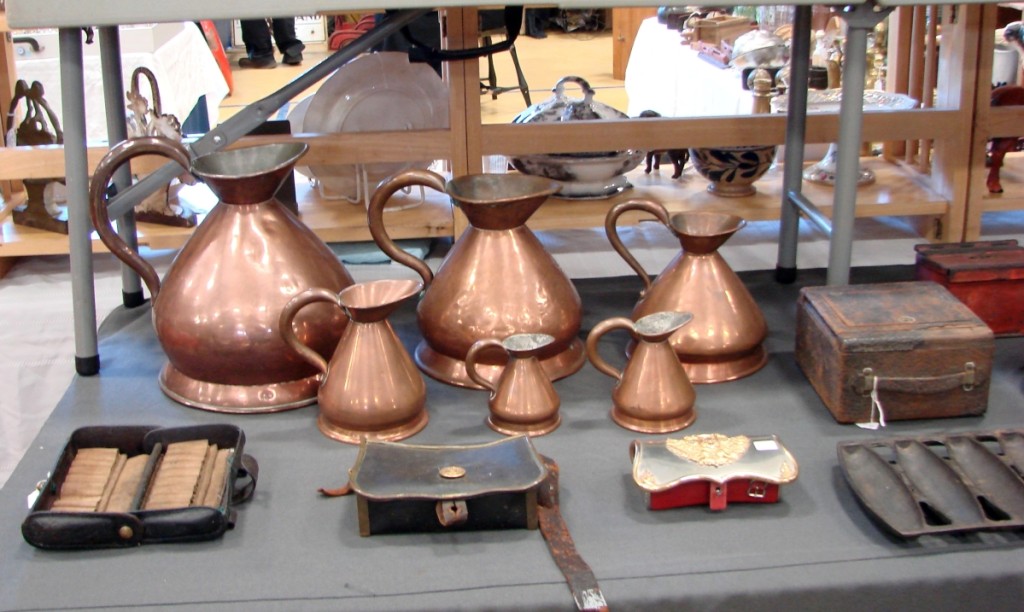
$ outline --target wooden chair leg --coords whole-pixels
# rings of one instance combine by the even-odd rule
[[[531,106],[532,104],[529,92],[529,87],[519,61],[515,46],[513,45],[509,48],[510,54],[516,73],[520,90],[524,98],[527,107]]]

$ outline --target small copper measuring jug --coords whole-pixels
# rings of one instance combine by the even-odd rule
[[[669,341],[670,336],[693,319],[689,312],[657,312],[641,318],[635,322],[625,317],[610,318],[596,325],[588,335],[586,346],[588,358],[599,371],[618,380],[612,391],[613,408],[610,417],[623,428],[646,433],[662,433],[680,430],[692,424],[696,417],[694,406],[696,393]],[[620,371],[603,359],[598,352],[598,341],[607,333],[619,329],[626,330],[637,343],[624,369]]]
[[[543,435],[556,429],[560,423],[560,399],[538,357],[544,353],[544,349],[557,340],[551,335],[539,333],[512,334],[502,340],[492,339],[480,340],[471,345],[466,357],[466,371],[470,379],[491,392],[489,402],[490,415],[487,422],[492,429],[505,434]],[[496,382],[492,382],[478,370],[481,354],[496,349],[505,352],[508,360]]]
[[[348,443],[359,443],[363,438],[374,441],[392,441],[406,438],[418,432],[427,424],[428,416],[425,409],[426,386],[421,375],[387,319],[396,308],[422,290],[422,282],[410,280],[379,280],[355,284],[337,293],[321,288],[311,288],[297,295],[287,303],[280,316],[280,328],[284,341],[320,371],[318,428],[328,437]],[[330,362],[300,340],[292,324],[301,309],[318,302],[334,303],[349,319]]]

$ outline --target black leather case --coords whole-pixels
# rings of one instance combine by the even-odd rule
[[[455,446],[425,446],[385,442],[363,442],[356,463],[350,472],[350,487],[357,496],[360,530],[362,536],[385,533],[537,528],[538,488],[549,473],[527,436],[517,436],[486,444]]]
[[[259,468],[253,458],[243,453],[245,437],[241,429],[232,425],[218,424],[170,428],[147,426],[96,426],[81,428],[73,432],[47,479],[40,483],[39,494],[22,526],[23,537],[31,545],[44,549],[81,549],[127,547],[147,543],[180,542],[212,539],[220,536],[234,525],[235,515],[233,505],[245,501],[254,493]],[[55,511],[51,509],[76,453],[83,448],[115,448],[130,457],[142,454],[151,454],[154,448],[188,440],[205,440],[221,448],[233,449],[219,506],[192,506],[159,510],[136,510],[125,512]],[[147,486],[153,474],[149,473],[143,478],[142,489]]]

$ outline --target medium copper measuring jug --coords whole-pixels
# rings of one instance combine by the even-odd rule
[[[426,170],[408,170],[381,183],[371,199],[368,211],[369,230],[378,246],[394,260],[418,272],[427,288],[417,310],[418,324],[424,339],[415,350],[416,363],[429,375],[448,384],[481,388],[466,372],[465,358],[474,341],[489,338],[502,338],[519,333],[546,333],[555,339],[538,357],[550,380],[561,378],[578,371],[585,360],[582,342],[577,337],[581,319],[581,300],[572,283],[533,233],[524,224],[558,187],[555,182],[540,177],[512,174],[487,174],[462,176],[446,182],[442,176]],[[435,275],[423,260],[402,251],[387,234],[382,211],[389,198],[400,189],[421,185],[447,193],[468,219],[470,226],[455,242]],[[479,355],[478,372],[489,381],[496,382],[505,364],[505,354],[492,350]]]
[[[294,294],[313,286],[339,291],[354,282],[340,262],[320,239],[273,197],[307,147],[302,143],[273,144],[212,153],[192,160],[182,144],[166,139],[149,137],[129,140],[114,146],[97,166],[90,190],[91,214],[96,231],[112,253],[140,274],[151,294],[153,322],[158,339],[169,360],[159,376],[160,387],[171,398],[186,405],[219,412],[246,413],[279,411],[315,402],[319,381],[317,370],[286,345],[277,326],[281,310]],[[207,184],[219,200],[176,256],[164,278],[113,230],[107,211],[106,188],[114,170],[136,156],[154,154],[170,158]],[[330,356],[347,321],[341,312],[323,305],[305,310],[295,321],[295,331],[320,354]]]
[[[616,423],[625,428],[646,433],[664,433],[682,429],[692,424],[696,417],[694,406],[696,393],[668,340],[670,336],[691,321],[693,315],[682,312],[659,312],[641,318],[635,322],[625,317],[614,317],[601,322],[594,327],[588,336],[586,346],[588,357],[596,369],[618,381],[612,391],[613,408],[610,415]],[[626,330],[637,343],[624,369],[620,370],[609,364],[598,352],[598,343],[604,335],[615,330]]]
[[[466,358],[466,370],[471,379],[491,392],[488,404],[490,411],[487,423],[495,431],[511,435],[524,434],[536,436],[548,433],[556,429],[561,421],[559,413],[560,399],[537,357],[555,339],[547,334],[515,334],[502,340],[486,339],[478,341],[471,346]],[[490,349],[504,351],[508,356],[508,361],[497,381],[492,382],[480,374],[477,368],[477,359],[480,354]]]
[[[691,312],[694,322],[672,335],[670,342],[693,383],[716,383],[735,379],[754,373],[766,363],[767,356],[762,344],[767,335],[767,326],[761,311],[745,286],[718,251],[719,247],[745,225],[745,220],[735,215],[711,212],[683,212],[670,215],[662,205],[648,200],[631,200],[612,207],[606,216],[605,229],[612,246],[641,278],[645,286],[632,314],[633,319],[663,311]],[[632,210],[646,212],[653,215],[680,240],[681,250],[653,282],[647,273],[621,241],[616,223],[621,214]]]
[[[422,283],[411,280],[379,280],[352,285],[338,293],[320,288],[311,288],[295,296],[282,310],[279,327],[287,344],[321,372],[321,384],[318,395],[319,408],[318,427],[327,436],[344,442],[358,444],[361,440],[388,441],[404,439],[418,432],[427,424],[428,416],[425,410],[426,387],[422,377],[387,319],[394,310],[421,291]],[[293,323],[300,312],[318,303],[332,304],[345,313],[349,321],[329,362],[318,352],[309,347],[296,333]]]

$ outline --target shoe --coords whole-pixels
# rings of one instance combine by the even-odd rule
[[[247,57],[239,59],[239,67],[245,69],[253,68],[254,69],[271,69],[276,67],[277,63],[273,56],[264,56],[266,57],[252,58]]]
[[[302,52],[300,52],[293,54],[284,54],[282,62],[287,65],[296,66],[301,64],[303,60]]]

